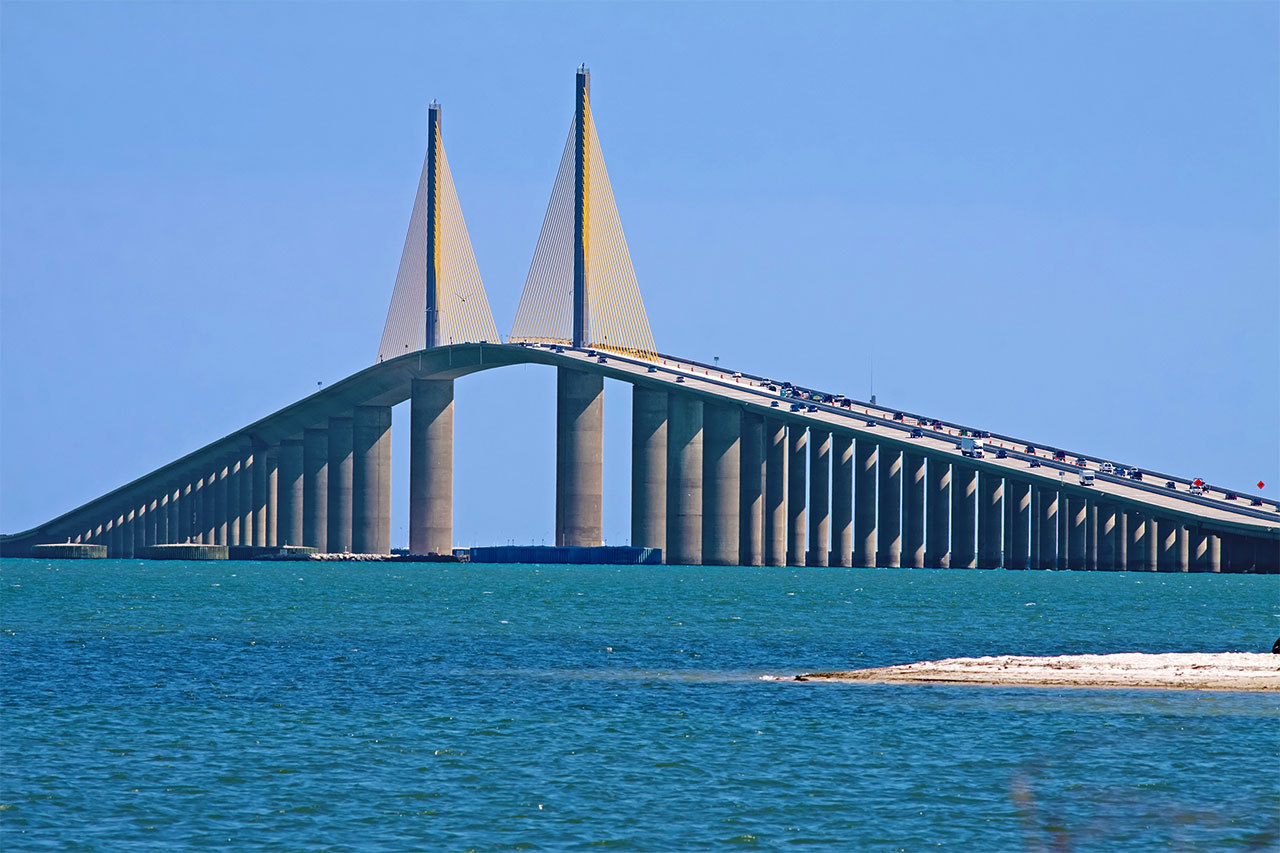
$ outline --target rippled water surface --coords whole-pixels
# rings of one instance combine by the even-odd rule
[[[1280,578],[1245,576],[807,569],[0,560],[3,727],[0,768],[0,845],[6,850],[206,847],[351,850],[792,847],[831,849],[1276,849],[1280,786],[1280,697],[1241,693],[793,683],[766,676],[981,654],[1269,650],[1280,630]]]

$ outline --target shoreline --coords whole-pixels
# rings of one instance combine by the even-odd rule
[[[1011,686],[1233,690],[1257,692],[1280,692],[1280,654],[1228,652],[1224,653],[1178,653],[1156,654],[1132,653],[1043,657],[1005,655],[974,658],[956,658],[858,670],[803,673],[794,677],[797,682],[851,682],[885,684],[965,684],[995,686]]]

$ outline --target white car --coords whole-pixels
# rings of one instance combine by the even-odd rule
[[[1099,466],[1099,472],[1104,474],[1111,475],[1115,474],[1115,469],[1112,463],[1104,461]]]

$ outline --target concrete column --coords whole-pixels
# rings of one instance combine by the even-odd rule
[[[828,566],[830,559],[830,509],[831,433],[827,431],[810,429],[810,456],[808,514],[808,566]]]
[[[180,519],[181,509],[180,504],[182,483],[172,481],[168,487],[168,508],[167,519],[166,544],[173,544],[181,542],[180,535]]]
[[[1058,493],[1055,487],[1037,484],[1033,488],[1034,493],[1033,502],[1034,515],[1032,522],[1033,539],[1032,543],[1033,551],[1032,566],[1037,569],[1053,569],[1056,564],[1057,542]]]
[[[1087,521],[1088,515],[1086,498],[1078,496],[1071,496],[1067,498],[1069,534],[1068,541],[1067,568],[1073,570],[1082,570],[1086,568]]]
[[[951,464],[943,458],[935,456],[929,458],[926,495],[927,499],[926,510],[927,514],[926,529],[926,566],[933,568],[950,568],[949,540]]]
[[[253,545],[260,547],[265,547],[267,543],[266,509],[267,467],[265,458],[266,448],[257,448],[254,453],[254,462],[252,468],[252,496],[251,503],[253,518],[252,524],[253,532]]]
[[[1172,572],[1179,571],[1177,564],[1178,539],[1179,525],[1166,518],[1156,519],[1155,525],[1158,544],[1157,548],[1156,565],[1157,570],[1163,572]]]
[[[226,464],[227,478],[227,498],[226,541],[229,546],[238,546],[240,542],[240,499],[241,459],[233,457],[229,457]]]
[[[1057,519],[1058,523],[1057,542],[1058,548],[1056,566],[1058,570],[1066,570],[1070,567],[1071,523],[1072,514],[1070,510],[1069,501],[1065,492],[1060,490],[1058,494],[1058,510]]]
[[[348,416],[329,418],[329,440],[327,515],[327,545],[330,553],[350,553],[352,548],[352,486],[353,464],[353,418]],[[411,437],[411,501],[412,497],[412,441]],[[411,523],[410,551],[413,552]],[[411,412],[411,431],[413,421]]]
[[[411,384],[409,549],[412,554],[451,554],[453,545],[454,380],[434,380],[414,379]]]
[[[1217,534],[1207,533],[1208,544],[1207,565],[1207,571],[1217,573],[1222,572],[1221,537]]]
[[[741,416],[740,484],[739,509],[740,520],[739,561],[742,566],[761,566],[764,562],[764,495],[765,479],[764,420],[761,415],[745,412]]]
[[[352,548],[355,553],[390,554],[391,440],[392,411],[390,407],[378,406],[360,406],[355,408],[353,427],[353,537]]]
[[[1145,563],[1145,570],[1153,572],[1160,570],[1162,545],[1160,539],[1159,525],[1155,517],[1147,517],[1145,521],[1144,541],[1146,550]]]
[[[1098,531],[1097,540],[1097,562],[1096,569],[1104,571],[1112,571],[1116,569],[1118,525],[1122,514],[1118,512],[1115,504],[1102,504],[1098,506],[1096,519]]]
[[[133,547],[132,556],[140,557],[145,546],[145,528],[147,522],[145,508],[145,502],[137,499],[132,527],[132,537]]]
[[[135,542],[134,533],[136,508],[130,507],[123,512],[122,535],[122,543],[121,556],[126,559],[133,558],[135,554]]]
[[[222,460],[215,464],[214,479],[213,539],[213,544],[224,545],[228,544],[228,489],[230,472],[226,460]]]
[[[205,506],[205,475],[194,478],[192,487],[191,504],[191,541],[195,544],[206,544],[207,512]]]
[[[852,436],[838,432],[833,439],[832,518],[832,537],[833,565],[848,567],[853,566],[853,548],[854,540],[853,507],[854,451]]]
[[[308,428],[303,433],[303,544],[316,548],[321,552],[327,552],[328,450],[328,430],[321,428]]]
[[[603,376],[562,367],[557,370],[557,420],[556,545],[596,547],[602,545],[602,502],[603,480],[602,445],[603,421]]]
[[[265,513],[266,535],[265,547],[275,547],[281,544],[278,533],[279,517],[278,499],[279,493],[279,478],[278,465],[280,445],[266,449],[265,460],[266,466]]]
[[[1115,554],[1114,561],[1114,568],[1118,571],[1129,571],[1129,516],[1122,506],[1116,508]]]
[[[240,544],[244,546],[253,546],[255,533],[253,526],[255,516],[254,507],[253,481],[254,467],[254,455],[251,447],[245,447],[240,454],[241,463],[239,503],[240,517]]]
[[[1177,571],[1185,573],[1190,570],[1190,553],[1189,530],[1187,525],[1179,523],[1177,526],[1177,540],[1176,563]]]
[[[666,549],[668,411],[669,407],[668,392],[636,383],[632,388],[631,544],[635,547],[654,548]]]
[[[668,398],[667,445],[667,509],[665,562],[674,565],[698,565],[702,564],[703,458],[703,402],[692,395],[673,393]]]
[[[168,539],[169,499],[169,493],[167,488],[153,503],[155,513],[154,536],[153,544],[166,544]]]
[[[903,539],[901,563],[902,567],[923,568],[925,564],[925,527],[926,457],[922,454],[911,451],[903,451],[904,489],[902,512]]]
[[[876,506],[877,452],[877,443],[860,435],[856,440],[854,454],[854,550],[853,561],[855,567],[875,567],[877,552]]]
[[[902,451],[881,443],[876,451],[878,476],[877,553],[876,564],[881,567],[901,567],[902,537],[901,513],[902,509]]]
[[[144,502],[144,523],[143,527],[144,547],[149,547],[156,544],[159,530],[159,508],[157,499],[153,498]]]
[[[786,565],[787,504],[786,500],[787,468],[787,428],[785,422],[768,418],[765,424],[765,443],[766,461],[764,525],[766,564],[772,566]]]
[[[977,544],[976,565],[980,568],[999,568],[1003,561],[1001,533],[1003,524],[1003,479],[998,473],[983,471],[979,471],[977,487]]]
[[[740,514],[741,410],[736,406],[704,404],[702,564],[707,565],[739,565]]]
[[[123,558],[124,554],[123,527],[123,514],[117,514],[111,521],[111,527],[109,533],[109,548],[108,552],[110,557],[116,559]]]
[[[1193,572],[1209,572],[1209,534],[1202,528],[1196,527],[1188,528],[1189,544],[1189,570]]]
[[[1098,509],[1096,501],[1087,498],[1086,505],[1087,516],[1086,521],[1085,566],[1086,570],[1098,570]]]
[[[808,450],[807,428],[798,424],[788,426],[788,533],[787,564],[793,566],[804,566],[806,561],[806,482]]]
[[[303,443],[301,439],[284,439],[280,444],[277,452],[278,468],[277,504],[278,508],[277,521],[278,545],[303,545]]]
[[[1129,535],[1129,543],[1126,566],[1128,571],[1154,571],[1154,566],[1148,565],[1148,558],[1150,550],[1147,534],[1147,519],[1139,512],[1130,509],[1126,511],[1126,524]]]
[[[975,544],[976,538],[976,508],[978,485],[978,473],[976,468],[954,462],[952,466],[952,485],[950,563],[950,568],[977,568]]]
[[[1009,547],[1009,555],[1005,565],[1006,569],[1024,570],[1030,566],[1030,526],[1032,518],[1031,509],[1032,502],[1031,498],[1032,488],[1029,482],[1011,478],[1007,478],[1004,485],[1005,501],[1009,508],[1009,525],[1005,532]]]

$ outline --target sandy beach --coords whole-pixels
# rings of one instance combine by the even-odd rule
[[[1280,691],[1280,655],[1265,653],[1200,653],[1073,655],[1049,657],[999,656],[975,658],[958,658],[860,670],[809,673],[796,676],[797,681],[827,681],[885,683],[930,683],[1064,687],[1095,687]]]

